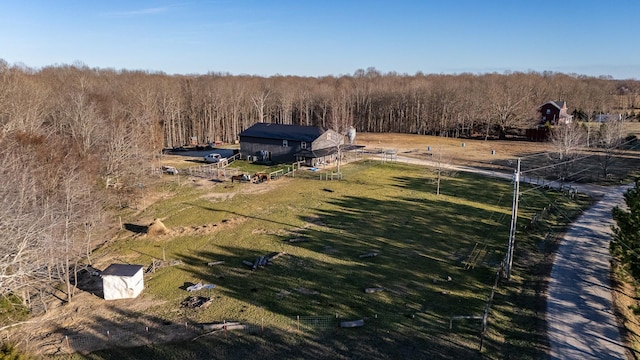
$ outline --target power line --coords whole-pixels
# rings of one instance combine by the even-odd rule
[[[587,155],[582,157],[566,160],[559,163],[552,164],[531,169],[520,172],[522,173],[526,173],[534,171],[541,170],[554,167],[564,165],[573,162],[586,159],[587,158],[595,156],[597,154],[590,154],[592,155]]]
[[[548,183],[535,186],[535,187],[528,189],[520,193],[521,195],[538,189],[546,186],[555,182],[562,182],[562,177],[559,177],[555,180],[549,181]],[[586,171],[592,170],[592,168],[590,167],[586,167],[588,168],[585,168],[567,175],[567,177],[572,177],[578,174],[582,173]]]
[[[521,175],[522,174],[538,170],[541,170],[558,166],[585,159],[598,155],[598,153],[593,153],[585,156],[572,159],[566,160],[562,162],[554,164],[547,165],[540,167],[527,170],[521,171]],[[610,149],[618,149],[618,148],[631,143],[635,141],[635,138],[622,143]],[[542,154],[549,154],[547,153],[536,153],[523,158],[527,158],[535,156],[538,156]]]

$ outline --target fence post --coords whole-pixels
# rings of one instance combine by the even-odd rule
[[[261,323],[261,332],[264,333],[264,319],[262,316]]]
[[[300,330],[300,318],[298,314],[297,317],[297,329]]]
[[[378,318],[377,314],[374,314],[374,320],[375,318],[374,322],[375,326],[374,324],[374,331],[377,332],[378,322],[377,320]]]
[[[71,346],[70,348],[70,343],[67,335],[65,335],[65,342],[67,346],[69,353],[72,353]]]

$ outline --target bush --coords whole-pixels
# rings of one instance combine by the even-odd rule
[[[616,206],[612,211],[613,218],[617,224],[612,227],[614,233],[613,240],[610,245],[610,251],[613,257],[620,260],[629,271],[636,281],[640,279],[640,185],[636,180],[635,187],[630,189],[624,194],[625,202],[628,208],[628,212]]]
[[[7,343],[3,343],[0,347],[0,359],[5,360],[26,360],[29,358],[25,355],[20,353],[16,346],[12,344]]]
[[[18,297],[14,295],[10,294],[11,295],[0,296],[0,325],[5,324],[13,323],[17,321],[25,320],[28,316],[28,309],[22,304],[22,300]]]

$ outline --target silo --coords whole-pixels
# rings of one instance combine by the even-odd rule
[[[350,144],[354,144],[356,135],[356,129],[352,126],[351,125],[347,132],[347,134]]]

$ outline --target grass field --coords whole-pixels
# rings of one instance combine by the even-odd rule
[[[540,299],[546,282],[545,276],[561,225],[574,217],[589,201],[585,198],[571,199],[557,192],[530,191],[520,199],[518,244],[512,279],[499,285],[492,305],[483,353],[478,352],[480,324],[479,320],[459,320],[449,329],[451,316],[482,315],[506,249],[511,214],[512,184],[462,173],[443,179],[440,196],[435,196],[434,172],[424,167],[364,161],[344,166],[345,179],[341,181],[319,181],[316,176],[285,178],[266,184],[218,184],[199,187],[177,182],[168,175],[158,189],[165,197],[126,220],[137,225],[158,217],[168,227],[170,235],[154,236],[132,234],[123,229],[119,241],[95,254],[97,258],[149,265],[155,259],[180,260],[178,265],[161,268],[145,277],[146,287],[140,301],[150,304],[144,311],[135,309],[134,302],[122,302],[118,320],[104,318],[91,324],[150,321],[155,325],[239,321],[266,330],[229,336],[209,335],[196,341],[94,352],[88,359],[192,358],[242,358],[257,354],[264,358],[279,356],[286,358],[502,358],[506,357],[537,358],[544,356],[544,304]],[[298,330],[297,317],[320,316],[342,320],[364,320],[364,327],[353,329],[335,329],[333,325],[323,331]],[[214,283],[217,288],[198,294],[212,298],[212,304],[205,309],[184,309],[179,305],[189,294],[185,286],[198,283]],[[253,271],[242,262],[273,253],[284,253],[269,266]],[[530,219],[551,203],[553,208],[532,225]],[[384,291],[365,293],[366,288],[378,288]],[[207,266],[212,261],[224,261],[223,265]],[[374,252],[377,256],[361,257]]]

